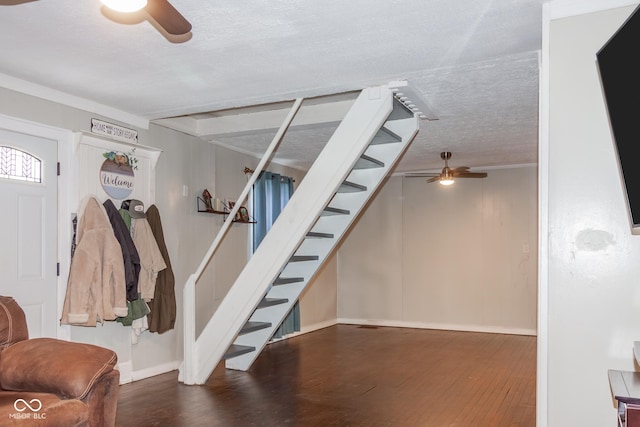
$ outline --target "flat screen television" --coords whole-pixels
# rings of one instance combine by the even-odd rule
[[[598,68],[612,135],[617,154],[617,158],[621,176],[626,190],[627,206],[633,234],[640,234],[640,6],[638,6],[631,15],[596,54]]]

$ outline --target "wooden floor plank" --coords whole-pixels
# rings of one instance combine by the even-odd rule
[[[231,371],[218,366],[205,386],[187,386],[178,382],[176,371],[121,386],[117,418],[118,426],[297,426],[356,426],[484,427],[535,427],[535,387],[536,337],[402,328],[377,328],[339,325],[268,345],[248,372]]]

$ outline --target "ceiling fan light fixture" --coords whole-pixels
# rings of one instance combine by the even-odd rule
[[[448,186],[452,185],[455,181],[454,180],[454,176],[452,171],[449,167],[447,161],[449,157],[450,159],[450,154],[443,156],[441,153],[441,157],[445,160],[445,166],[441,172],[439,182],[441,185]]]
[[[444,177],[439,180],[439,183],[444,186],[449,186],[453,184],[454,184],[455,180],[451,178],[444,178]]]
[[[111,9],[115,11],[121,12],[128,13],[136,12],[144,8],[147,4],[147,0],[101,0],[102,4]]]

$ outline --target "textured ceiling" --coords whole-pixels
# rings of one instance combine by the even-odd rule
[[[195,1],[172,0],[172,4],[194,25],[189,40],[175,44],[160,34],[143,12],[126,24],[110,19],[97,0],[37,0],[20,4],[15,0],[0,0],[0,74],[48,88],[150,120],[187,115],[196,123],[216,116],[205,112],[234,109],[231,114],[247,112],[242,107],[350,91],[405,78],[424,96],[440,120],[421,122],[421,131],[399,166],[399,170],[423,170],[441,167],[439,152],[445,150],[455,153],[451,165],[486,166],[536,163],[537,146],[538,78],[542,0],[377,0],[324,1],[298,0],[240,2],[228,0]],[[335,123],[293,127],[277,158],[299,167],[307,166],[311,157],[328,138]],[[271,140],[273,130],[245,132],[239,129],[209,130],[202,136],[247,152],[261,152]]]

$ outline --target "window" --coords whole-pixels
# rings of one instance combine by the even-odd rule
[[[0,178],[11,179],[38,183],[42,183],[42,162],[38,159],[27,153],[11,147],[5,146],[0,146]]]
[[[267,171],[263,171],[254,184],[253,191],[253,211],[256,222],[253,228],[253,244],[254,252],[282,210],[289,200],[293,192],[293,178],[274,173]],[[274,334],[274,338],[280,338],[285,335],[300,331],[300,313],[299,304],[297,301],[281,325]]]

